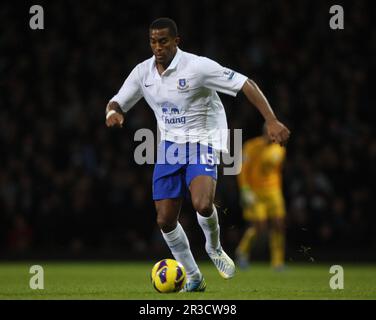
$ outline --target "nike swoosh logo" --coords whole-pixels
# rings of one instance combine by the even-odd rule
[[[214,171],[214,169],[205,168],[205,171],[209,172],[210,171]]]
[[[145,87],[149,87],[153,85],[154,84],[146,84],[146,82],[144,85]]]

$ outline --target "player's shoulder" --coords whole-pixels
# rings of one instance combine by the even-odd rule
[[[286,151],[285,147],[282,146],[276,143],[274,143],[270,145],[270,153],[273,157],[277,157],[281,159],[283,159],[285,156]]]
[[[279,153],[280,155],[284,155],[286,153],[286,149],[285,147],[278,144],[273,144],[275,152]]]
[[[183,63],[192,68],[197,69],[197,71],[202,71],[203,68],[207,67],[216,62],[211,59],[207,57],[188,52],[184,51],[181,51],[182,55],[182,59]]]
[[[276,143],[272,143],[270,146],[270,148],[276,151],[281,152],[285,152],[285,147],[280,145],[281,144]]]
[[[137,64],[135,68],[139,70],[140,71],[147,71],[150,67],[150,66],[153,62],[153,56]]]
[[[245,155],[249,155],[253,153],[256,148],[256,147],[258,144],[258,139],[256,138],[251,138],[247,140],[243,143],[243,154]]]
[[[184,51],[181,51],[181,57],[180,62],[183,66],[187,67],[196,71],[200,71],[200,66],[202,58],[202,57],[196,54]]]
[[[182,58],[186,59],[187,60],[194,60],[198,58],[199,57],[201,56],[198,55],[190,52],[184,51],[180,49],[180,51]]]
[[[142,79],[144,79],[148,77],[152,69],[151,67],[154,60],[153,56],[149,58],[138,63],[134,68],[132,72],[132,73],[136,75],[139,80],[142,81]]]
[[[254,137],[249,139],[244,143],[244,147],[247,148],[252,148],[259,145],[262,145],[264,142],[262,137]]]

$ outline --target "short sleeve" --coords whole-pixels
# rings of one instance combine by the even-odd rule
[[[118,93],[110,100],[118,103],[123,111],[126,112],[130,110],[143,96],[142,89],[141,91],[140,83],[139,66],[136,66],[132,71],[124,82]]]
[[[227,68],[222,66],[216,62],[208,58],[204,57],[200,57],[198,60],[198,69],[202,76],[202,82],[204,87],[227,94],[234,96],[236,96],[238,92],[242,88],[244,84],[247,79],[247,77],[239,73]]]

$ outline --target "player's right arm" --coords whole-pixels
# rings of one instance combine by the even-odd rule
[[[107,104],[106,111],[106,123],[107,127],[111,127],[116,126],[122,127],[122,125],[124,121],[124,115],[122,110],[119,104],[115,101],[111,101]]]
[[[130,74],[124,82],[118,93],[110,100],[106,107],[106,124],[108,127],[117,126],[122,127],[124,120],[124,114],[128,111],[141,99],[143,95],[140,83],[139,65],[134,68]]]

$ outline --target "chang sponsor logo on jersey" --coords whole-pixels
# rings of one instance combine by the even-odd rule
[[[185,116],[181,116],[181,111],[178,106],[177,106],[172,103],[168,102],[164,102],[161,107],[162,113],[162,119],[165,124],[174,124],[172,125],[180,124],[184,125],[186,122],[186,118]]]

